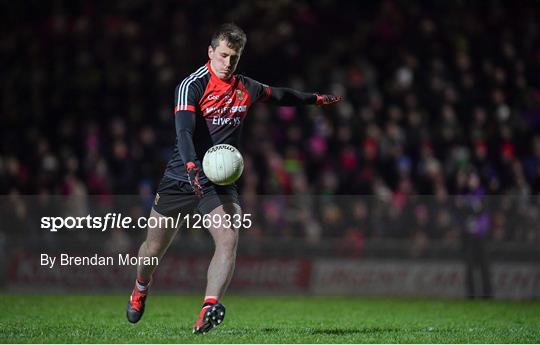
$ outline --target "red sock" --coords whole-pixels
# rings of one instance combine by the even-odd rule
[[[208,305],[213,305],[218,303],[218,299],[214,297],[209,297],[204,299],[203,307],[207,306]]]

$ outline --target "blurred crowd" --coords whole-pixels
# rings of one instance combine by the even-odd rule
[[[176,84],[207,61],[206,50],[211,34],[221,22],[234,21],[247,32],[248,42],[237,71],[269,85],[344,95],[345,101],[331,110],[315,107],[292,108],[257,104],[250,110],[243,133],[244,174],[239,183],[247,210],[257,210],[259,222],[252,235],[302,237],[315,242],[328,235],[359,243],[365,238],[416,238],[418,243],[431,238],[454,240],[466,226],[460,215],[460,206],[479,212],[471,198],[483,203],[491,221],[487,235],[494,240],[540,241],[540,26],[538,9],[530,2],[480,1],[466,2],[380,1],[294,1],[290,0],[229,2],[141,0],[112,2],[96,1],[11,2],[2,5],[1,17],[5,27],[0,44],[1,67],[0,142],[0,194],[95,196],[105,199],[113,195],[134,195],[149,204],[174,146],[173,95]],[[439,200],[452,200],[452,207],[440,207]],[[284,198],[264,198],[260,195],[280,195]]]

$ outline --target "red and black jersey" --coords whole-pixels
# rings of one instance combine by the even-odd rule
[[[174,110],[177,135],[175,149],[165,171],[166,176],[179,180],[188,181],[184,164],[191,161],[201,168],[201,162],[205,153],[211,146],[219,144],[228,144],[238,147],[243,123],[251,105],[259,101],[269,101],[283,105],[315,104],[316,96],[311,93],[305,93],[283,88],[273,88],[237,73],[228,80],[223,80],[216,76],[212,70],[208,62],[182,81],[176,88],[175,95],[175,106]],[[203,175],[200,182],[206,183],[208,179]]]

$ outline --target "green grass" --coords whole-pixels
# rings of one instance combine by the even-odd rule
[[[230,343],[540,343],[540,302],[455,301],[420,299],[379,299],[323,297],[273,297],[239,296],[227,297],[224,301],[227,307],[227,317],[222,325],[203,336],[191,334],[191,326],[198,311],[200,297],[182,296],[164,296],[155,294],[149,297],[146,313],[138,324],[130,325],[125,318],[126,296],[24,296],[0,295],[0,343]]]

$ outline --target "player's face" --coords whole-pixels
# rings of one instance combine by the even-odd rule
[[[236,69],[238,63],[242,52],[242,48],[235,49],[228,46],[226,40],[220,40],[218,46],[214,49],[209,45],[208,51],[208,55],[210,59],[211,67],[215,74],[221,79],[229,79],[233,74]]]

